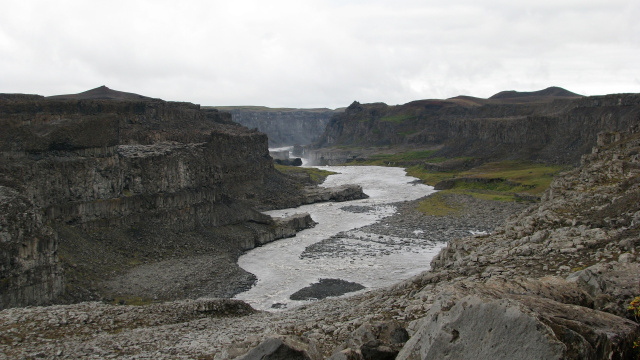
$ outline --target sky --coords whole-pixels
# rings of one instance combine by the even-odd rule
[[[173,101],[186,101],[209,106],[253,105],[306,108],[348,106],[351,102],[399,104],[421,99],[440,99],[463,95],[485,98],[504,90],[533,91],[556,85],[583,95],[597,95],[640,91],[640,0],[392,0],[255,0],[155,0],[97,1],[75,0],[0,0],[0,93],[24,93],[46,95],[73,94],[104,85],[112,89]]]

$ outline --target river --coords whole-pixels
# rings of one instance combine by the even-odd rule
[[[239,294],[235,297],[247,302],[257,309],[274,311],[274,307],[281,308],[291,308],[305,303],[305,301],[294,301],[289,298],[293,293],[322,279],[339,279],[364,285],[365,291],[390,285],[429,269],[430,261],[446,243],[419,239],[420,230],[415,230],[416,238],[386,238],[356,230],[395,213],[393,203],[417,199],[434,192],[433,188],[417,182],[400,168],[369,166],[347,166],[327,167],[323,169],[339,173],[328,177],[322,186],[329,187],[345,184],[360,184],[369,198],[365,199],[338,203],[319,203],[288,209],[267,212],[270,216],[279,217],[306,212],[318,223],[314,228],[303,230],[294,237],[280,240],[252,250],[240,257],[238,265],[257,276],[257,283],[248,291]],[[319,244],[337,234],[350,234],[342,238],[333,238],[331,244],[336,251],[313,251]]]

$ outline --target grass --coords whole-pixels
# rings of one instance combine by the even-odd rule
[[[356,165],[368,165],[389,166],[390,164],[394,166],[402,165],[403,163],[407,163],[419,161],[426,161],[428,158],[430,163],[431,161],[430,157],[436,152],[433,150],[420,150],[418,151],[412,151],[389,154],[375,154],[368,157],[366,161],[359,161]],[[346,165],[354,165],[355,163],[349,163]]]
[[[275,164],[275,168],[282,173],[290,175],[297,174],[304,174],[308,175],[312,182],[316,183],[320,183],[324,181],[329,175],[336,174],[333,172],[321,169],[305,167],[284,166],[284,165]]]
[[[385,122],[391,122],[397,124],[416,118],[416,116],[414,115],[403,114],[399,114],[397,115],[385,116],[381,118],[380,117],[380,121]]]
[[[426,184],[434,186],[439,182],[447,179],[466,178],[495,179],[504,179],[504,182],[497,181],[488,183],[480,182],[466,182],[462,181],[456,182],[453,188],[445,191],[471,195],[477,198],[488,200],[507,201],[518,201],[516,194],[521,193],[532,195],[540,195],[548,188],[554,176],[565,168],[561,166],[554,166],[521,161],[502,161],[498,162],[487,163],[466,171],[452,172],[438,172],[426,170],[420,165],[413,166],[407,169],[408,175],[419,178]]]
[[[113,304],[122,304],[136,306],[142,306],[150,304],[154,302],[150,299],[137,296],[131,296],[129,297],[115,297],[113,301]]]
[[[420,202],[417,208],[418,210],[427,215],[436,216],[447,216],[454,215],[460,212],[461,208],[458,206],[449,204],[445,201],[443,192],[438,192],[428,197],[424,200]]]

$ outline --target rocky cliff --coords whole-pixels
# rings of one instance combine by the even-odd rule
[[[287,109],[289,108],[278,109],[254,106],[256,107],[215,107],[222,111],[226,111],[232,114],[232,120],[251,129],[256,128],[267,135],[269,139],[269,146],[273,148],[279,147],[290,146],[297,144],[304,145],[312,144],[323,133],[330,118],[340,110],[320,109]]]
[[[582,154],[586,153],[595,145],[597,132],[606,131],[621,131],[640,122],[640,94],[624,94],[588,97],[582,97],[559,88],[550,88],[542,91],[530,93],[502,92],[486,100],[464,96],[443,100],[422,100],[396,106],[389,106],[383,103],[369,104],[352,103],[342,114],[335,115],[327,126],[327,130],[313,146],[317,148],[336,146],[412,146],[440,150],[434,156],[479,158],[487,160],[506,159],[522,159],[558,163],[576,164]],[[315,157],[336,155],[319,149]]]
[[[510,219],[503,226],[489,234],[453,239],[432,263],[432,269],[396,285],[347,298],[320,301],[279,313],[254,312],[239,302],[205,299],[132,307],[92,303],[63,306],[8,309],[0,312],[0,348],[8,356],[17,358],[45,356],[94,357],[212,358],[223,359],[244,358],[352,359],[631,359],[636,358],[634,343],[640,336],[640,327],[626,307],[639,292],[640,256],[640,132],[627,134],[609,133],[598,136],[598,146],[582,158],[580,167],[558,177],[539,203]]]
[[[2,242],[0,307],[48,303],[65,292],[69,301],[106,296],[96,283],[118,274],[136,265],[175,257],[206,253],[235,253],[284,236],[292,236],[299,228],[300,219],[291,219],[291,224],[276,221],[254,209],[293,206],[307,202],[307,198],[293,181],[276,171],[268,151],[266,135],[233,123],[230,114],[211,109],[205,110],[194,104],[167,102],[101,87],[84,93],[47,98],[19,95],[0,96],[0,194],[2,198],[0,232]],[[231,255],[230,266],[235,266]]]

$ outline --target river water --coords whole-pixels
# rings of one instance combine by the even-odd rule
[[[417,199],[434,192],[432,187],[415,182],[415,178],[406,176],[404,169],[388,167],[364,166],[348,166],[326,167],[321,168],[339,173],[328,177],[322,186],[329,187],[345,184],[359,184],[370,198],[338,203],[318,203],[291,209],[271,211],[266,213],[274,217],[288,216],[297,213],[309,213],[318,224],[314,228],[303,230],[294,237],[277,241],[252,250],[240,257],[238,265],[257,276],[257,284],[248,291],[239,294],[235,297],[247,302],[257,309],[291,308],[305,303],[305,301],[295,301],[288,298],[295,292],[324,278],[339,279],[360,284],[366,287],[365,291],[390,285],[429,269],[430,261],[446,243],[432,242],[419,238],[420,230],[415,231],[417,238],[400,238],[386,237],[383,242],[381,236],[366,233],[355,229],[372,224],[386,216],[392,215],[396,210],[392,203]],[[309,246],[322,242],[341,232],[347,232],[351,235],[341,239],[336,251],[313,252]]]

